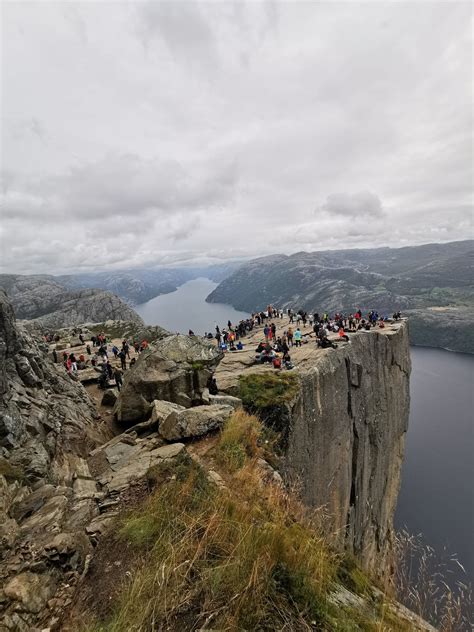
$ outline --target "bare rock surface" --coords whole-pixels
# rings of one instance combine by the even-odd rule
[[[114,410],[117,420],[124,424],[132,424],[143,420],[151,414],[153,400],[164,400],[173,402],[187,408],[203,402],[203,395],[209,377],[223,355],[215,345],[201,338],[176,334],[161,339],[149,351],[142,353],[133,370],[126,374],[123,387]]]
[[[54,592],[55,587],[53,579],[49,576],[45,574],[39,575],[30,572],[26,572],[18,575],[8,582],[4,589],[5,595],[12,600],[20,603],[27,612],[35,613],[39,613]]]
[[[111,292],[98,289],[80,289],[68,290],[52,277],[45,275],[0,275],[0,285],[8,294],[18,318],[34,320],[37,325],[47,328],[56,328],[82,324],[88,322],[98,322],[108,319],[113,319],[132,322],[143,325],[143,321],[133,309],[120,298]]]
[[[166,439],[170,441],[200,437],[214,431],[222,428],[225,422],[234,411],[234,407],[229,405],[203,405],[196,407],[187,409],[175,415],[171,415],[159,426],[159,433]]]
[[[408,322],[403,320],[383,328],[349,334],[349,343],[340,343],[336,336],[329,336],[339,344],[337,349],[317,349],[310,327],[302,328],[304,344],[289,351],[295,368],[291,372],[299,379],[300,387],[294,400],[280,407],[270,407],[263,415],[278,420],[284,436],[286,481],[299,487],[306,503],[318,507],[324,506],[332,517],[334,532],[339,534],[339,544],[354,553],[368,569],[384,568],[383,560],[389,553],[393,536],[393,518],[398,496],[409,410],[409,378],[411,369],[409,347]],[[273,367],[255,364],[255,347],[263,338],[261,329],[247,337],[245,350],[235,353],[227,353],[215,373],[220,392],[233,395],[238,394],[240,375],[275,373]],[[279,336],[288,325],[288,319],[275,319]]]

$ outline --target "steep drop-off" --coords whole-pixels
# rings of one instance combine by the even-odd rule
[[[232,480],[217,456],[215,431],[223,428],[241,402],[233,397],[209,396],[205,385],[209,372],[222,356],[209,342],[195,337],[164,335],[139,357],[134,368],[127,371],[119,403],[137,408],[136,425],[116,437],[102,405],[102,420],[84,388],[49,358],[48,348],[15,323],[12,307],[0,291],[0,583],[0,628],[9,630],[54,629],[78,629],[77,620],[67,625],[68,612],[82,620],[84,596],[95,615],[101,611],[102,592],[95,607],[90,604],[98,583],[109,572],[100,565],[111,534],[116,534],[131,505],[142,501],[146,517],[152,473],[162,466],[167,473],[158,494],[183,475],[183,459],[192,460],[221,495],[216,501],[219,507],[242,501],[242,515],[247,515],[249,498],[238,499],[230,490],[243,482],[239,471]],[[347,592],[339,569],[347,551],[355,554],[366,568],[382,575],[387,570],[386,557],[390,547],[393,513],[397,497],[407,417],[409,365],[407,324],[389,324],[385,330],[352,334],[350,343],[340,343],[337,349],[319,350],[312,340],[292,352],[296,370],[275,375],[273,368],[253,365],[253,336],[261,338],[261,329],[250,334],[243,353],[225,355],[216,373],[221,390],[234,391],[240,375],[292,376],[291,397],[269,412],[279,420],[285,453],[278,463],[290,486],[284,491],[281,477],[261,455],[267,455],[260,446],[257,459],[248,457],[251,497],[264,506],[271,488],[279,506],[294,498],[295,481],[307,505],[324,508],[330,522],[326,540],[320,542],[320,559],[332,560],[319,582],[311,569],[307,580],[316,584],[312,615],[332,624],[319,629],[336,630],[363,617],[372,625],[396,614],[387,630],[429,630],[429,626],[387,601],[382,592],[370,599],[364,587],[360,596]],[[275,587],[276,595],[289,594],[285,617],[301,618],[287,581],[274,586],[275,573],[279,574],[306,526],[276,514],[282,520],[271,526],[260,509],[248,520],[257,535],[285,529],[289,539],[283,548],[262,540],[267,577],[262,584]],[[149,568],[139,556],[126,560],[127,543],[113,554],[116,590],[128,592],[128,567],[137,579]],[[245,429],[240,429],[230,455],[241,455],[245,444]],[[133,383],[150,403],[144,408],[127,390]],[[151,367],[150,359],[160,366],[143,381],[139,366]],[[191,629],[179,613],[170,630]],[[216,560],[212,554],[203,561],[213,573]],[[251,564],[241,580],[245,586],[252,580]],[[201,621],[201,599],[196,597],[196,621]],[[110,617],[119,608],[120,600],[108,605]],[[204,581],[203,590],[213,593],[213,583]],[[137,623],[133,616],[130,623],[116,629],[128,629]],[[201,550],[201,532],[196,534],[197,551]],[[332,576],[344,585],[326,584]],[[276,616],[280,610],[271,610],[261,617]],[[204,512],[214,515],[202,497]],[[188,408],[159,398],[182,401]],[[307,629],[306,624],[295,624],[292,629]],[[165,609],[162,619],[168,621],[171,612]],[[217,498],[211,488],[208,499]],[[246,566],[239,555],[236,564]],[[225,605],[217,607],[225,615]]]
[[[398,496],[405,435],[408,426],[410,358],[407,325],[402,325],[395,332],[362,334],[352,337],[350,345],[326,354],[312,367],[300,372],[301,390],[290,409],[286,469],[290,478],[296,478],[301,483],[304,500],[312,505],[325,507],[342,544],[357,555],[364,565],[371,570],[381,569],[391,547],[393,518]]]
[[[284,450],[284,468],[287,479],[299,489],[306,503],[324,510],[340,545],[355,554],[367,569],[382,572],[391,547],[393,518],[400,484],[400,476],[409,411],[409,386],[410,366],[408,324],[404,321],[379,330],[351,334],[349,343],[340,343],[337,349],[318,349],[313,342],[291,350],[291,356],[296,368],[291,374],[296,376],[299,384],[295,394],[284,404],[270,405],[259,411],[267,422],[282,433]],[[249,344],[249,351],[241,354],[227,354],[216,372],[219,387],[233,395],[239,394],[239,376],[261,375],[273,370],[253,363],[253,350]],[[256,333],[255,343],[261,334]]]

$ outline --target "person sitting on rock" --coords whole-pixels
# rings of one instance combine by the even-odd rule
[[[237,350],[243,350],[244,346],[242,342],[239,340],[236,346]]]
[[[130,362],[130,368],[132,368],[136,363],[136,359],[135,357],[131,359]]]
[[[258,354],[262,353],[264,351],[265,347],[264,343],[262,342],[260,342],[257,347],[255,351]]]
[[[339,337],[347,342],[349,342],[349,338],[347,334],[345,332],[343,327],[340,327],[338,331],[338,335]]]

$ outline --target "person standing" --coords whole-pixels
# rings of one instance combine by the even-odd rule
[[[122,370],[126,370],[126,355],[124,350],[123,349],[119,352],[118,356],[120,359],[121,364],[121,368]]]
[[[294,342],[296,347],[301,347],[302,334],[299,328],[298,326],[294,334]]]
[[[115,382],[117,386],[119,393],[123,384],[122,373],[122,372],[117,366],[114,370],[114,376]]]

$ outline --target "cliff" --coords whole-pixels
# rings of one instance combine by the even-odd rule
[[[134,368],[127,369],[122,393],[105,392],[113,400],[99,405],[100,393],[92,382],[87,389],[65,372],[61,364],[53,365],[46,345],[36,342],[16,321],[5,294],[0,291],[0,628],[8,631],[99,629],[109,625],[117,630],[165,628],[176,631],[198,629],[210,622],[218,629],[279,629],[285,625],[293,630],[380,629],[402,632],[434,629],[375,588],[343,550],[343,546],[359,554],[368,568],[382,563],[389,536],[399,474],[404,416],[407,404],[402,393],[408,379],[405,324],[383,334],[355,334],[350,345],[323,352],[307,344],[293,354],[298,365],[290,401],[272,411],[287,426],[282,472],[291,484],[296,474],[304,483],[303,498],[318,508],[323,500],[335,516],[327,535],[315,530],[322,512],[311,513],[283,483],[260,421],[241,411],[239,398],[209,395],[205,387],[206,377],[222,356],[212,344],[197,337],[167,335],[159,329],[157,342],[139,355]],[[250,346],[247,353],[225,356],[219,379],[238,382],[239,374],[257,370],[244,358],[254,356]],[[118,394],[118,410],[125,402],[140,409],[134,426],[122,432],[111,420],[112,406]],[[122,332],[106,332],[118,344]],[[69,351],[67,333],[58,343]],[[258,366],[261,376],[274,370]],[[334,527],[343,531],[334,540]],[[138,399],[127,394],[132,386]]]
[[[364,310],[375,309],[385,316],[399,310],[413,318],[414,326],[410,331],[411,343],[474,353],[474,339],[470,333],[474,329],[473,241],[445,243],[393,249],[387,248],[296,253],[290,256],[280,255],[259,258],[246,263],[226,279],[207,297],[206,301],[232,304],[235,308],[249,312],[264,309],[270,304],[280,307],[332,313],[340,310],[349,313],[360,307]]]
[[[288,476],[301,482],[304,500],[314,506],[324,506],[342,545],[356,555],[365,567],[373,571],[380,570],[390,551],[393,523],[399,489],[409,411],[409,385],[410,365],[408,327],[405,323],[392,332],[362,334],[351,337],[351,343],[326,355],[312,366],[300,371],[301,391],[289,407],[289,426],[285,468]]]
[[[41,327],[52,329],[78,325],[88,322],[101,322],[105,320],[119,320],[132,322],[143,325],[143,321],[135,311],[119,297],[108,291],[97,289],[86,289],[68,290],[56,281],[55,277],[45,276],[0,275],[0,287],[4,289],[12,303],[17,318],[32,320]]]
[[[390,551],[393,519],[399,488],[409,410],[409,387],[410,365],[408,325],[405,321],[382,330],[352,334],[349,343],[339,344],[337,349],[318,350],[313,341],[291,352],[298,384],[289,395],[290,401],[258,408],[248,401],[250,410],[257,411],[264,420],[281,433],[284,454],[283,469],[286,479],[299,488],[306,503],[324,509],[340,546],[354,553],[366,568],[375,571],[382,569]],[[227,354],[215,374],[220,388],[232,394],[239,394],[239,377],[247,375],[261,375],[274,370],[253,364],[252,350],[239,355]]]

